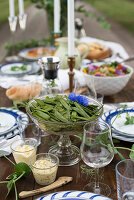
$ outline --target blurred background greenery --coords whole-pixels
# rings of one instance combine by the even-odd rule
[[[134,34],[134,0],[85,0],[86,2],[91,3],[92,6],[98,10],[107,17],[108,17],[112,20],[120,24],[129,31],[133,34]]]
[[[9,0],[0,0],[0,26],[6,22],[7,22],[9,15]],[[15,0],[15,14],[17,15],[19,13],[18,4],[18,0]],[[29,5],[30,7],[31,1],[29,0],[25,1],[24,0],[24,5],[26,9]]]

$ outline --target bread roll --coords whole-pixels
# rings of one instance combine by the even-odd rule
[[[34,84],[30,84],[22,86],[14,86],[7,90],[6,92],[6,96],[13,101],[21,101],[23,102],[31,98],[39,95],[40,91],[40,84],[38,83],[32,83]]]
[[[93,42],[87,45],[89,45],[89,52],[87,56],[86,57],[87,59],[92,60],[101,60],[107,58],[111,56],[111,50],[110,48],[106,48],[101,44],[97,42]],[[77,48],[80,52],[82,56],[86,51],[87,51],[88,47],[86,44],[82,43],[80,45],[79,44]]]

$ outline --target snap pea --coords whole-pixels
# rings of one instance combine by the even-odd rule
[[[55,109],[55,115],[58,116],[56,117],[62,121],[60,122],[68,123],[66,122],[70,122],[65,118],[56,110]]]
[[[37,112],[36,110],[36,115],[37,115],[43,119],[45,120],[49,120],[50,118],[51,117],[47,114],[39,110]]]
[[[89,116],[88,114],[88,117],[86,116],[85,115],[82,111],[81,113],[81,110],[79,108],[75,107],[71,108],[75,111],[81,116],[85,117],[85,118],[89,118]]]
[[[82,107],[78,104],[80,103],[75,102],[74,103],[77,109],[78,108],[77,110],[79,110],[79,113],[83,116],[87,118],[90,116],[82,109]]]
[[[43,106],[44,104],[44,102],[43,101],[39,99],[35,99],[35,101],[36,101],[38,105]]]
[[[98,107],[97,105],[92,105],[92,104],[85,107],[77,102],[72,101],[65,95],[64,97],[59,95],[54,96],[56,97],[47,97],[44,99],[35,99],[35,101],[33,101],[29,107],[31,112],[32,112],[33,116],[38,117],[36,118],[42,119],[48,121],[62,122],[66,123],[71,122],[83,121],[88,120],[94,118],[99,115],[102,111],[102,107]]]
[[[65,109],[70,110],[70,106],[68,105],[64,99],[60,99],[60,101],[64,108],[67,108]]]

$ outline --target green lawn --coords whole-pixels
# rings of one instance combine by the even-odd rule
[[[100,11],[106,16],[119,23],[127,29],[134,34],[134,0],[84,0],[92,4],[93,6],[94,7]]]
[[[0,0],[0,25],[7,21],[9,16],[9,0]],[[18,15],[18,9],[19,11],[18,6],[18,0],[15,0],[15,14]],[[25,8],[29,6],[30,4],[30,0],[26,0],[24,4],[25,4]]]

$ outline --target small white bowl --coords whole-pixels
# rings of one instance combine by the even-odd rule
[[[131,77],[133,73],[133,68],[127,65],[123,65],[126,67],[129,69],[130,69],[130,73],[127,74],[122,76],[110,77],[106,76],[108,77],[101,77],[87,74],[82,71],[84,68],[88,66],[89,65],[85,65],[83,66],[82,66],[81,70],[85,79],[87,85],[90,89],[90,85],[92,85],[94,80],[94,85],[96,92],[101,94],[108,95],[112,95],[117,93],[121,91],[126,85]],[[99,66],[105,63],[99,62],[97,63],[93,63],[94,65]]]

